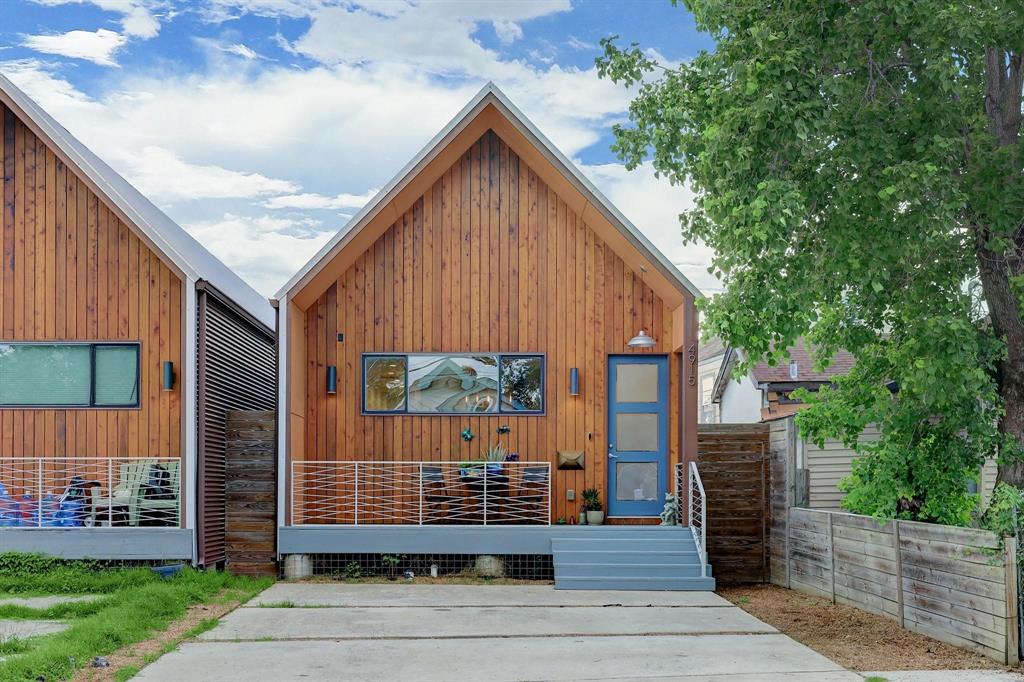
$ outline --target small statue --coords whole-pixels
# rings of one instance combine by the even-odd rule
[[[660,514],[661,522],[661,526],[667,526],[676,525],[679,513],[679,502],[675,494],[669,493],[665,493],[665,504],[663,510]]]

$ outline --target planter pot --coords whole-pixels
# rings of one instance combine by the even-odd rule
[[[604,511],[587,511],[586,513],[587,525],[602,525],[604,520]]]
[[[578,521],[579,525],[586,525],[587,523],[587,513],[583,511],[579,512],[579,517]]]

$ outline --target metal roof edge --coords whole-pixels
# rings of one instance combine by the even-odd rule
[[[44,141],[54,146],[71,161],[75,168],[93,183],[104,199],[121,211],[163,257],[182,273],[186,279],[194,282],[203,279],[212,280],[230,298],[266,324],[273,318],[273,312],[266,299],[209,251],[59,123],[38,104],[0,72],[0,90],[10,101],[16,113],[28,119],[46,137]],[[173,231],[179,243],[175,244],[168,238],[167,231]],[[194,251],[191,255],[183,251],[183,247]]]

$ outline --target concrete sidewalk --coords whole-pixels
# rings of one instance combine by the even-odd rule
[[[752,682],[779,680],[836,682],[861,679],[711,593],[558,591],[548,586],[361,585],[357,584],[276,584],[249,605],[228,615],[217,627],[162,658],[133,678],[142,682],[190,680],[419,680],[426,682],[449,680],[592,680],[674,678]]]

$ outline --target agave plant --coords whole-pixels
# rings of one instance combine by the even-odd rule
[[[483,452],[484,459],[488,462],[503,462],[507,454],[506,448],[500,443],[489,445]]]

